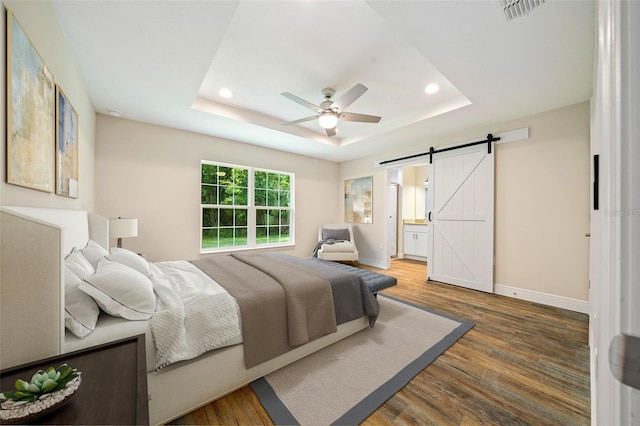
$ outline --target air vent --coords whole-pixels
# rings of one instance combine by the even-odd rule
[[[536,8],[540,6],[545,3],[545,0],[500,0],[501,5],[504,11],[505,16],[508,22],[513,19],[524,16],[528,14]]]

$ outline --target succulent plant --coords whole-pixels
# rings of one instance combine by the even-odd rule
[[[34,374],[29,382],[21,379],[16,380],[15,385],[16,390],[12,391],[2,392],[2,396],[6,399],[24,403],[30,402],[45,394],[52,393],[65,388],[69,382],[80,374],[75,369],[71,368],[65,363],[56,368],[50,367],[46,370],[39,370]]]

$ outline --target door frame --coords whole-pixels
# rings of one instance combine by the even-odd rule
[[[636,186],[640,173],[633,165],[640,155],[637,146],[640,130],[636,121],[638,110],[637,98],[640,90],[634,79],[640,69],[638,46],[634,42],[640,34],[631,23],[640,19],[640,7],[634,2],[603,1],[597,3],[598,26],[596,75],[592,125],[592,155],[599,155],[599,210],[595,211],[592,204],[590,253],[590,334],[591,368],[591,421],[592,425],[607,424],[637,424],[640,398],[637,392],[617,381],[610,372],[609,347],[614,337],[621,333],[640,334],[634,307],[640,303],[640,294],[632,283],[640,278],[640,267],[633,260],[640,256],[640,225],[633,226],[640,213],[632,208],[640,205],[640,192]]]

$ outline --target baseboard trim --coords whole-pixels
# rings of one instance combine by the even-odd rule
[[[498,284],[494,284],[494,293],[496,294],[550,306],[587,314],[589,313],[589,302],[565,297],[508,286]]]
[[[412,255],[408,254],[404,254],[404,259],[414,260],[418,261],[427,262],[427,257],[423,256]]]

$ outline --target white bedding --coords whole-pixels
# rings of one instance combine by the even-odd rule
[[[156,369],[160,369],[173,363],[194,358],[209,350],[241,343],[242,339],[239,308],[235,299],[221,286],[189,262],[183,261],[151,263],[151,278],[157,298],[156,311],[150,321],[156,349]]]
[[[65,336],[64,353],[93,346],[140,334],[145,334],[147,350],[146,359],[148,372],[160,369],[176,362],[192,359],[210,350],[242,343],[242,338],[239,308],[234,298],[221,286],[189,262],[183,261],[149,263],[152,281],[157,300],[156,311],[150,320],[128,320],[101,312],[94,332],[82,339],[75,336],[67,330]]]

